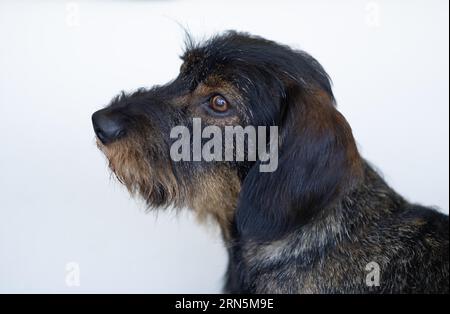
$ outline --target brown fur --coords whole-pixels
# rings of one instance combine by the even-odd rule
[[[220,227],[225,240],[230,238],[230,230],[232,223],[235,207],[236,209],[240,186],[240,182],[237,175],[233,170],[223,167],[209,173],[204,174],[194,180],[196,182],[190,190],[188,198],[188,207],[194,209],[200,221],[207,221],[208,218],[212,218]]]
[[[230,256],[225,291],[236,293],[448,293],[449,263],[448,217],[429,208],[409,203],[388,186],[379,174],[360,155],[349,124],[337,109],[329,77],[320,64],[308,54],[261,38],[230,31],[199,46],[192,44],[183,58],[180,76],[169,84],[116,97],[109,106],[93,115],[94,130],[104,144],[97,144],[109,160],[110,168],[131,193],[140,195],[153,207],[191,207],[202,221],[215,220],[221,229]],[[168,151],[172,142],[170,131],[174,126],[182,126],[190,132],[193,128],[193,118],[202,118],[202,126],[217,126],[223,130],[225,126],[279,126],[279,149],[278,168],[272,173],[259,172],[260,161],[176,161],[170,158]],[[374,287],[366,282],[366,265],[377,263],[381,271],[380,286]],[[225,98],[227,111],[215,110],[211,102],[217,96]]]
[[[168,204],[181,205],[184,193],[176,179],[171,168],[166,165],[159,167],[151,166],[142,145],[137,138],[131,136],[125,139],[106,146],[97,140],[97,147],[104,153],[108,160],[110,169],[121,183],[125,185],[130,194],[140,196],[145,200],[150,201],[154,199],[154,193],[158,193],[157,186],[163,186],[168,193]]]

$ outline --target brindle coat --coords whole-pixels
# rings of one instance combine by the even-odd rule
[[[359,154],[350,126],[336,108],[329,78],[319,63],[309,55],[271,41],[241,33],[229,32],[198,45],[189,40],[179,76],[169,84],[118,96],[107,107],[94,114],[93,120],[99,147],[108,158],[112,170],[129,191],[143,197],[150,207],[191,207],[202,217],[212,216],[219,224],[230,256],[225,292],[237,293],[449,293],[449,218],[432,209],[409,203],[389,187],[380,176]],[[204,127],[210,125],[279,126],[279,167],[274,173],[260,173],[258,162],[174,162],[169,155],[169,147],[175,141],[168,136],[173,126],[182,125],[192,129],[192,117],[200,117]],[[365,268],[371,263],[380,267],[379,286],[367,286],[366,279],[370,270]],[[223,113],[211,109],[211,99],[218,95],[227,101],[228,108]]]

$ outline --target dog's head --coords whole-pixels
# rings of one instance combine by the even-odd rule
[[[361,162],[349,125],[336,108],[329,78],[319,63],[309,55],[261,38],[234,32],[229,32],[201,44],[188,43],[179,76],[169,84],[118,96],[106,107],[92,116],[99,147],[107,156],[112,170],[131,192],[140,194],[150,206],[192,207],[202,215],[213,214],[227,234],[233,221],[240,236],[261,240],[271,240],[282,236],[294,227],[303,224],[328,207],[360,178]],[[277,171],[264,173],[260,171],[261,160],[227,161],[174,161],[170,153],[175,140],[170,133],[176,126],[182,126],[191,135],[188,155],[192,156],[195,139],[193,118],[201,118],[201,129],[216,125],[220,131],[227,126],[278,126],[279,159]],[[203,144],[209,139],[201,138]]]

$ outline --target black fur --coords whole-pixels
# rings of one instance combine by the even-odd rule
[[[151,206],[189,206],[212,214],[221,225],[230,258],[225,291],[233,293],[449,293],[449,217],[432,209],[410,204],[388,186],[384,181],[359,154],[349,125],[336,108],[329,77],[320,64],[307,54],[262,38],[235,32],[229,32],[199,44],[189,40],[179,77],[167,85],[122,96],[114,100],[110,106],[101,112],[105,115],[120,115],[127,118],[127,137],[115,143],[126,147],[127,156],[122,156],[120,145],[111,153],[110,143],[101,146],[113,164],[113,169],[132,191],[134,185]],[[181,124],[191,128],[192,117],[202,117],[207,125],[278,126],[280,130],[279,167],[274,173],[260,173],[259,162],[173,162],[168,156],[170,127]],[[216,92],[216,87],[232,98],[230,115],[213,115],[205,105]],[[370,288],[366,282],[367,271],[365,267],[373,262],[380,266],[380,286]],[[128,161],[127,175],[135,167],[135,173],[124,178],[117,160]],[[157,173],[149,180],[143,173],[141,162]],[[172,175],[176,183],[167,183],[168,174]]]

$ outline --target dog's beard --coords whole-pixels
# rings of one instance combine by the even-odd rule
[[[172,205],[177,207],[181,206],[181,197],[178,183],[174,175],[170,162],[165,163],[157,160],[149,160],[149,155],[143,145],[138,141],[130,137],[126,139],[106,145],[97,140],[97,147],[104,153],[107,158],[109,163],[109,167],[118,180],[125,186],[131,195],[136,196],[141,196],[146,202],[148,206],[165,207]]]
[[[147,148],[137,138],[129,137],[104,146],[99,140],[96,145],[107,157],[111,171],[132,195],[140,196],[146,201],[149,210],[153,207],[167,207],[172,206],[178,209],[186,207],[193,209],[200,221],[207,222],[211,216],[220,226],[225,238],[230,237],[230,228],[240,189],[240,183],[236,171],[226,166],[200,169],[188,176],[183,180],[180,174],[176,177],[172,168],[170,161],[164,161],[162,151],[155,148],[151,149]],[[156,161],[150,155],[159,157]],[[185,170],[177,167],[178,171]]]

